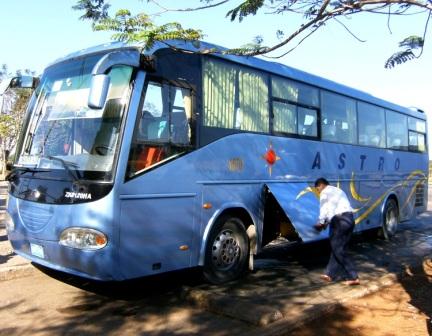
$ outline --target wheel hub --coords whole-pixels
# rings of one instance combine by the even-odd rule
[[[394,210],[391,210],[387,212],[386,221],[386,227],[387,231],[391,234],[394,234],[396,230],[397,226],[397,216]]]
[[[212,258],[214,265],[220,269],[226,269],[232,266],[240,256],[240,247],[238,242],[233,234],[231,230],[224,230],[217,236],[213,243],[212,250]]]

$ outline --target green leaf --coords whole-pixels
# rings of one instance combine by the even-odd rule
[[[243,18],[251,14],[255,15],[259,9],[263,6],[264,2],[264,0],[247,0],[241,4],[228,12],[225,17],[230,17],[230,20],[233,21],[238,17],[239,22],[240,22],[244,19]]]
[[[416,36],[409,36],[399,43],[400,48],[401,47],[405,47],[409,49],[415,49],[422,48],[424,45],[424,40],[422,37]]]
[[[108,10],[110,6],[109,4],[105,4],[105,0],[79,0],[76,5],[72,6],[72,9],[84,11],[84,14],[79,18],[82,20],[91,20],[95,22],[108,17]]]
[[[389,69],[394,67],[397,65],[402,64],[406,62],[415,58],[417,57],[414,54],[411,49],[407,49],[407,50],[395,53],[387,60],[385,64],[385,68]]]

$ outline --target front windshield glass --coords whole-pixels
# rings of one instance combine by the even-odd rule
[[[92,68],[102,55],[94,56],[55,65],[48,68],[41,79],[41,83],[35,93],[35,98],[21,151],[16,163],[18,167],[53,170],[57,169],[64,170],[75,178],[111,180],[113,164],[118,145],[121,122],[128,96],[128,90],[132,72],[132,68],[128,66],[117,66],[112,68],[108,74],[110,78],[110,86],[106,103],[103,109],[90,109],[87,104],[90,89]]]

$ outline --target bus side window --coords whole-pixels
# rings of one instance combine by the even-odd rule
[[[299,126],[298,134],[309,136],[314,136],[316,137],[318,135],[317,130],[317,111],[312,109],[302,107],[298,107],[298,128]]]
[[[190,89],[183,88],[168,84],[163,84],[148,82],[143,105],[143,110],[138,114],[129,156],[128,169],[128,176],[130,177],[141,171],[154,165],[189,148],[192,143],[192,131],[191,127],[192,115],[192,98]]]
[[[149,138],[149,130],[150,126],[154,121],[154,117],[149,111],[145,110],[142,112],[142,116],[139,122],[139,126],[138,140],[142,141],[150,139]]]
[[[149,82],[147,86],[142,109],[138,114],[130,151],[128,165],[128,175],[133,176],[137,172],[151,166],[164,159],[165,148],[162,143],[164,139],[168,139],[167,132],[167,118],[162,116],[164,111],[163,96],[163,87],[160,83]]]
[[[131,176],[138,172],[159,162],[165,158],[165,147],[161,144],[157,144],[157,139],[161,136],[164,131],[162,127],[158,127],[162,123],[156,119],[159,119],[154,117],[147,111],[142,111],[139,117],[132,142],[129,158],[128,167],[129,176]]]
[[[336,139],[336,126],[333,124],[328,124],[324,123],[322,126],[322,138],[325,140],[335,141]]]
[[[164,118],[155,118],[155,120],[151,122],[147,125],[147,134],[148,140],[152,140],[156,141],[163,140],[168,138],[168,133],[167,120]]]
[[[192,111],[192,104],[191,91],[188,89],[177,87],[172,87],[171,90],[172,112],[171,115],[171,126],[172,140],[174,144],[183,145],[191,145],[191,133]]]
[[[335,141],[337,142],[355,144],[357,143],[357,109],[355,100],[344,96],[323,90],[321,93],[321,113],[323,121],[327,120],[327,122],[323,123],[322,132],[322,136],[323,140]]]

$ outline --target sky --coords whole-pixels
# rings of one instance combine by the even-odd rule
[[[334,22],[329,23],[309,37],[293,51],[281,58],[272,60],[300,69],[361,90],[403,106],[422,108],[429,118],[429,133],[432,126],[432,96],[430,84],[432,80],[432,32],[430,27],[422,57],[390,69],[385,69],[384,64],[387,58],[398,50],[398,43],[405,37],[411,35],[423,35],[426,18],[426,14],[389,18],[385,15],[362,14],[340,19],[344,25]],[[78,20],[81,12],[72,10],[72,6],[76,4],[77,0],[0,0],[0,64],[7,64],[11,71],[28,68],[40,74],[47,65],[66,54],[85,48],[110,41],[111,33],[105,32],[93,32],[90,22]],[[111,0],[113,10],[119,7],[128,8],[134,13],[141,11],[159,15],[154,17],[157,23],[172,21],[180,22],[185,28],[198,28],[203,30],[206,35],[206,41],[227,47],[237,47],[249,42],[257,35],[263,36],[266,46],[276,42],[275,31],[280,29],[288,33],[297,28],[300,21],[288,15],[278,15],[270,14],[270,9],[265,9],[256,16],[245,18],[242,23],[231,23],[224,14],[239,1],[234,1],[228,6],[215,9],[190,13],[173,12],[167,13],[143,0]],[[171,0],[160,0],[166,7],[177,8],[181,6],[194,7],[202,3],[196,0],[183,1]],[[283,52],[277,52],[273,55],[278,55]],[[349,33],[345,27],[349,27]]]

